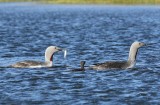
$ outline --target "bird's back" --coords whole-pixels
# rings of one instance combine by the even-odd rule
[[[28,61],[24,61],[18,62],[10,66],[10,67],[23,68],[33,67],[37,67],[40,66],[38,67],[45,65],[44,62],[30,61],[29,59]]]
[[[117,68],[122,69],[126,67],[128,63],[125,61],[110,61],[112,62],[108,62],[95,64],[92,66],[90,67],[93,69],[100,70],[111,69],[114,68],[112,69]]]

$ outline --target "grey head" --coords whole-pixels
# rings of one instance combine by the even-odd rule
[[[147,44],[144,44],[146,43],[136,41],[132,43],[131,47],[137,48],[137,49]]]
[[[50,46],[46,49],[45,54],[45,61],[48,62],[52,61],[53,59],[54,52],[55,53],[59,51],[62,51],[63,49],[56,46]]]

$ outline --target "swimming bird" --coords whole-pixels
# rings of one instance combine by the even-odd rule
[[[92,69],[100,70],[113,69],[111,68],[116,69],[122,69],[133,68],[134,67],[136,63],[136,59],[138,51],[139,48],[145,45],[145,44],[141,42],[137,42],[137,41],[133,43],[132,44],[130,48],[129,55],[129,56],[127,61],[113,61],[102,63],[95,64],[92,66],[89,67]]]
[[[71,71],[84,71],[85,70],[84,65],[85,65],[85,61],[81,61],[80,63],[80,67],[82,68],[75,69]]]
[[[63,49],[55,46],[50,46],[46,49],[45,54],[45,62],[33,61],[30,60],[18,62],[9,66],[9,67],[20,68],[31,68],[46,67],[52,67],[53,61],[53,55],[57,52],[61,51],[65,51],[65,55],[66,54],[66,50]]]

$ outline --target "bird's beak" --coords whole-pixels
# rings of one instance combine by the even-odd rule
[[[59,51],[63,51],[64,53],[64,58],[66,58],[67,54],[67,50],[66,49],[57,47],[58,52]]]
[[[142,46],[146,46],[146,44],[142,42],[141,45]]]
[[[57,51],[63,51],[63,49],[58,47],[57,48],[56,47]]]

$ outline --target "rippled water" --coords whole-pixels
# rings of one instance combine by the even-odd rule
[[[160,52],[159,48],[160,44],[160,6],[107,6],[103,5],[99,6],[93,5],[51,5],[29,4],[21,4],[17,3],[8,4],[2,3],[0,6],[0,64],[0,104],[27,105],[57,105],[61,104],[72,105],[80,105],[84,104],[99,105],[143,105],[141,104],[150,105],[155,105],[160,103],[160,57]],[[146,43],[149,45],[140,49],[138,53],[137,63],[135,68],[126,70],[118,70],[96,71],[90,70],[75,72],[72,71],[73,68],[79,68],[79,64],[81,60],[86,60],[86,66],[99,62],[103,62],[109,60],[127,60],[129,48],[133,41],[141,41]],[[58,53],[54,55],[54,65],[57,67],[49,68],[26,69],[8,68],[4,67],[16,62],[26,60],[35,60],[44,61],[44,50],[51,45],[55,45],[68,49],[68,54],[67,59],[63,59],[63,53]]]

